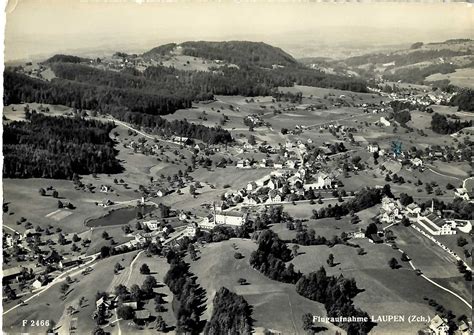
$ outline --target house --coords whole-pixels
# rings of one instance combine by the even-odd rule
[[[258,187],[259,186],[255,183],[257,182],[251,182],[247,184],[247,191],[255,191]]]
[[[194,146],[194,150],[195,149],[200,151],[205,149],[205,145],[202,143],[198,143]]]
[[[108,185],[102,185],[101,184],[100,189],[99,191],[105,193],[112,192],[112,188]]]
[[[246,213],[234,212],[222,212],[220,213],[216,213],[215,216],[215,223],[217,224],[221,224],[235,226],[241,226],[246,223],[247,219],[247,215]]]
[[[414,158],[410,160],[412,161],[411,162],[412,166],[416,167],[420,167],[423,166],[423,161],[419,158]]]
[[[431,331],[433,335],[447,335],[449,330],[449,327],[447,323],[447,320],[442,318],[438,315],[436,315],[430,322],[428,326],[428,327]]]
[[[212,228],[216,227],[216,222],[215,224],[214,220],[210,220],[209,217],[204,217],[198,224],[199,227],[205,229],[214,229]]]
[[[188,217],[185,212],[181,211],[178,216],[178,218],[180,221],[184,221],[184,220],[188,219]]]
[[[474,183],[474,178],[472,177],[463,181],[463,185],[462,188],[459,188],[455,190],[455,196],[463,199],[467,201],[473,201],[474,199],[474,193],[473,189]]]
[[[298,177],[295,175],[291,176],[293,177],[288,178],[288,183],[289,181],[290,185],[295,186],[297,184],[303,185],[304,184],[303,180]]]
[[[317,178],[317,182],[312,184],[313,186],[313,188],[320,189],[327,188],[331,188],[333,180],[327,174],[323,173],[319,173]]]
[[[51,249],[44,257],[43,259],[45,264],[54,264],[58,263],[62,260],[62,256],[55,250]]]
[[[16,266],[16,267],[9,268],[2,271],[2,279],[4,283],[11,281],[12,279],[16,279],[24,270],[25,268],[20,266]]]
[[[421,226],[431,234],[434,235],[452,235],[457,233],[454,229],[453,224],[447,222],[443,219],[438,216],[434,213],[429,213],[428,215],[418,216],[418,224]]]
[[[156,196],[158,197],[162,197],[168,194],[169,192],[169,190],[165,188],[161,188],[156,191]]]
[[[97,300],[96,303],[96,310],[103,309],[107,310],[108,309],[110,308],[111,304],[107,297],[103,296]]]
[[[296,166],[296,162],[292,160],[288,160],[285,162],[285,166],[290,169],[294,169]]]
[[[365,238],[365,234],[360,228],[359,230],[348,234],[349,236],[349,237],[357,239],[361,238]]]
[[[83,261],[81,257],[75,257],[77,258],[66,259],[60,260],[58,265],[60,269],[66,268],[81,264]]]
[[[248,197],[244,197],[243,202],[244,204],[249,205],[254,205],[258,204],[257,200],[253,197],[252,197],[246,196]]]
[[[286,149],[290,149],[294,147],[294,143],[290,141],[287,141],[285,144]]]
[[[177,143],[182,144],[188,145],[192,144],[192,139],[191,141],[188,137],[176,136],[174,138],[173,136],[173,141]]]
[[[276,169],[283,169],[283,164],[278,162],[274,162],[273,167]]]
[[[280,180],[276,178],[272,178],[269,182],[267,186],[268,187],[273,190],[282,187],[282,184]]]
[[[380,212],[380,220],[383,222],[389,223],[393,223],[401,220],[403,217],[401,213],[402,206],[399,200],[394,200],[388,197],[384,197],[382,200],[382,206]]]
[[[384,126],[387,127],[391,125],[391,123],[386,119],[384,118],[386,117],[381,116],[383,117],[380,117],[379,123]]]
[[[142,310],[139,310],[135,311],[134,320],[136,323],[140,323],[145,322],[148,320],[149,320],[151,313],[146,309]]]
[[[245,163],[244,160],[241,160],[237,161],[236,167],[239,168],[243,168],[245,167]]]
[[[98,205],[105,208],[110,206],[114,204],[114,202],[109,199],[105,199],[100,203]]]
[[[151,220],[149,221],[144,221],[143,224],[145,226],[150,230],[152,231],[157,230],[159,229],[161,225],[159,221],[155,220]]]
[[[187,224],[185,231],[185,235],[192,238],[193,237],[195,236],[198,230],[199,229],[197,224],[196,223],[192,223],[188,225]]]
[[[414,203],[412,203],[405,207],[405,212],[409,215],[407,216],[414,217],[418,217],[421,212],[421,208],[416,204]]]
[[[379,235],[377,234],[371,234],[370,236],[370,240],[374,243],[378,244],[383,242],[383,241]]]
[[[34,229],[27,229],[23,234],[23,239],[25,239],[29,237],[33,237],[34,236],[39,235],[41,234]]]
[[[374,143],[376,144],[369,144],[367,148],[367,150],[371,153],[377,152],[379,151],[379,147],[378,144]]]
[[[122,306],[126,306],[130,307],[135,310],[137,310],[138,307],[138,303],[135,301],[124,301],[123,303],[122,301]]]
[[[281,195],[277,191],[273,189],[268,194],[268,198],[266,202],[269,203],[277,203],[282,201]]]
[[[8,248],[9,247],[13,246],[14,242],[14,241],[13,237],[9,234],[4,234],[5,241],[4,242],[4,246]]]
[[[48,282],[49,281],[47,276],[38,276],[38,277],[32,284],[32,288],[34,289],[38,289],[46,285]]]

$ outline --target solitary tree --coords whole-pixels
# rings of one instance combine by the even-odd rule
[[[145,262],[140,268],[140,273],[143,274],[147,275],[150,274],[150,270],[147,264]]]
[[[334,265],[334,256],[331,252],[331,255],[330,253],[327,260],[327,264],[331,267],[335,266]]]
[[[398,268],[399,265],[397,260],[395,258],[391,258],[388,263],[391,269],[395,269]]]

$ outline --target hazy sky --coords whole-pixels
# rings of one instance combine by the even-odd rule
[[[90,52],[119,50],[139,52],[166,42],[204,39],[213,40],[241,39],[267,42],[283,47],[291,53],[302,53],[304,49],[312,50],[318,46],[388,44],[410,43],[421,40],[426,42],[474,36],[474,13],[472,5],[464,3],[427,3],[423,4],[367,3],[306,3],[274,1],[258,2],[242,1],[200,2],[191,0],[172,3],[168,0],[157,2],[146,0],[128,1],[124,0],[64,0],[10,0],[6,9],[5,60],[26,58],[37,55],[47,55],[59,52]]]

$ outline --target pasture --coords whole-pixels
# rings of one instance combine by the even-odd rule
[[[282,283],[269,279],[251,267],[248,262],[251,252],[256,249],[256,244],[250,240],[232,239],[231,240],[207,245],[199,250],[199,260],[191,263],[191,272],[197,276],[199,284],[206,290],[207,308],[202,318],[209,319],[212,312],[212,300],[215,292],[223,286],[234,292],[243,296],[253,307],[254,328],[260,328],[272,329],[285,334],[303,333],[302,324],[302,314],[307,313],[323,316],[327,315],[322,304],[309,300],[298,295],[295,290],[294,285]],[[320,324],[328,328],[327,333],[334,333],[338,328],[329,324]],[[241,252],[245,258],[237,260],[233,256],[234,252]],[[240,278],[244,278],[248,281],[249,285],[241,285],[236,281]],[[234,243],[237,249],[232,248]]]

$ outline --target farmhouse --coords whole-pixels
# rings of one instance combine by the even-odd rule
[[[382,200],[382,207],[380,211],[380,220],[383,222],[389,223],[393,223],[402,219],[401,210],[402,207],[399,200],[395,201],[385,196]]]
[[[216,224],[220,224],[236,226],[241,226],[246,223],[247,218],[247,214],[246,213],[234,212],[222,212],[220,213],[216,213],[215,216],[215,222]]]
[[[408,216],[416,218],[417,217],[418,217],[421,212],[421,208],[416,204],[414,203],[412,203],[405,207],[405,212],[406,212]]]
[[[161,188],[156,191],[156,196],[158,197],[162,197],[168,194],[169,192],[169,190],[165,188]]]
[[[455,196],[467,201],[473,201],[474,199],[474,192],[473,190],[474,178],[469,178],[463,181],[463,187],[459,188],[455,190]]]
[[[447,323],[447,320],[442,318],[438,315],[436,315],[430,322],[428,327],[432,332],[433,335],[447,335],[449,330],[449,327]]]
[[[247,191],[255,191],[258,187],[259,186],[255,183],[257,182],[251,182],[247,184]]]
[[[146,309],[143,310],[135,311],[135,314],[134,319],[135,323],[140,323],[145,322],[149,319],[151,315],[149,311]]]
[[[143,222],[143,225],[147,227],[148,229],[152,231],[157,230],[160,228],[160,222],[156,220],[149,220],[151,221],[147,221]]]
[[[319,173],[318,175],[317,182],[313,184],[313,187],[317,189],[330,188],[332,187],[332,184],[333,180],[327,174],[323,173]]]
[[[367,150],[371,153],[378,152],[379,150],[379,145],[375,143],[376,144],[369,144],[367,148]]]
[[[32,288],[34,289],[38,289],[44,286],[48,283],[48,279],[47,276],[38,276],[38,277],[32,284]]]
[[[205,229],[214,229],[212,228],[216,227],[216,222],[215,224],[214,220],[210,220],[209,217],[204,217],[198,224],[199,227]]]
[[[197,224],[196,223],[192,223],[186,226],[185,235],[189,237],[194,237],[199,229]]]
[[[380,117],[379,123],[384,126],[386,127],[390,126],[391,123],[386,119],[384,118],[386,117],[381,116],[383,117]]]
[[[60,260],[58,266],[59,264],[59,268],[61,269],[74,266],[82,263],[83,261],[81,257],[75,257],[77,258],[66,259]]]
[[[271,190],[268,194],[267,204],[268,203],[275,203],[283,201],[279,193],[275,190]]]
[[[20,266],[15,267],[2,270],[2,279],[4,283],[11,281],[12,279],[16,279],[18,275],[19,275],[23,272],[25,268]]]
[[[415,159],[411,159],[411,162],[412,166],[416,167],[420,167],[423,166],[423,161],[419,158],[413,158]]]

